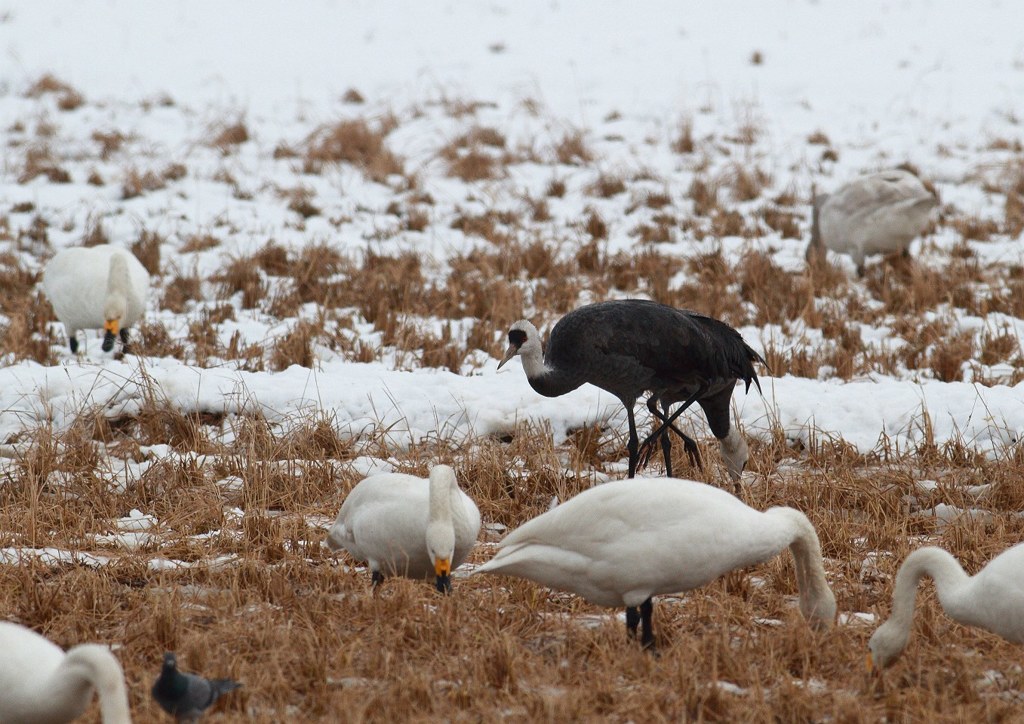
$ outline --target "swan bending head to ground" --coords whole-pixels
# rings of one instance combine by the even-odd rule
[[[481,523],[479,510],[471,498],[459,489],[453,469],[445,464],[432,467],[428,479],[400,473],[388,473],[371,476],[359,482],[348,495],[327,537],[327,546],[333,550],[345,549],[356,559],[368,563],[375,587],[388,575],[398,575],[413,578],[433,577],[438,591],[449,592],[451,573],[466,559],[476,540]]]
[[[869,641],[868,670],[885,668],[895,661],[905,648],[909,639],[918,584],[925,576],[933,578],[940,603],[948,616],[959,623],[984,628],[1014,643],[1024,643],[1024,542],[1010,548],[993,559],[974,576],[968,576],[959,563],[949,552],[937,547],[925,547],[914,551],[904,560],[895,579],[891,616],[874,633]]]
[[[665,478],[641,478],[611,482],[586,490],[565,503],[529,521],[505,536],[494,558],[474,571],[527,578],[552,588],[570,591],[597,605],[626,608],[627,633],[633,637],[642,622],[642,645],[653,646],[652,596],[695,589],[732,570],[766,561],[788,546],[793,554],[802,614],[819,627],[830,627],[836,614],[835,598],[825,579],[818,537],[806,516],[793,508],[777,507],[761,513],[721,489],[693,481]]]
[[[82,644],[71,648],[66,653],[57,645],[29,628],[10,622],[0,622],[0,722],[11,724],[22,722],[45,724],[55,724],[73,721],[85,712],[95,692],[99,697],[103,724],[131,724],[127,693],[121,666],[108,647],[97,644]]]
[[[77,331],[100,328],[104,329],[103,351],[109,352],[113,347],[117,336],[127,347],[130,327],[143,317],[150,283],[149,275],[135,256],[125,249],[111,245],[100,245],[92,247],[72,247],[58,252],[46,265],[43,277],[43,287],[59,320],[65,327],[72,354],[78,351]]]
[[[937,198],[916,175],[899,167],[858,177],[838,187],[832,194],[816,195],[813,200],[811,238],[806,254],[808,262],[816,255],[823,256],[826,249],[851,256],[860,274],[864,272],[865,256],[875,254],[908,253],[909,245],[927,228],[932,209],[939,204]]]

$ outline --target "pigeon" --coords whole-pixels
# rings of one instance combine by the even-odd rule
[[[152,689],[152,695],[159,705],[179,722],[197,722],[206,710],[222,695],[239,688],[241,684],[229,679],[217,679],[211,680],[195,674],[183,673],[178,670],[176,657],[174,653],[169,652],[164,655],[162,670]]]

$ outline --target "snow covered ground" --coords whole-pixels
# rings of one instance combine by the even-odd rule
[[[539,236],[572,246],[586,208],[598,206],[609,225],[608,254],[637,247],[624,218],[631,194],[596,200],[577,192],[600,172],[649,170],[674,200],[694,176],[695,161],[671,152],[670,141],[687,120],[696,139],[753,133],[741,159],[771,174],[771,189],[807,195],[812,181],[825,188],[863,171],[910,160],[960,212],[996,219],[1004,202],[995,177],[1021,141],[1019,98],[1024,97],[1024,43],[1015,32],[1020,12],[1012,3],[894,2],[861,6],[838,2],[743,2],[719,8],[669,2],[347,3],[148,3],[8,3],[0,21],[0,122],[7,139],[0,194],[11,230],[25,229],[36,214],[49,218],[52,247],[78,244],[89,227],[99,223],[113,244],[130,244],[145,229],[163,236],[163,269],[193,268],[206,279],[230,256],[251,253],[271,238],[291,249],[324,242],[346,253],[416,251],[440,279],[450,255],[484,243],[445,222],[467,209],[520,209],[523,194],[538,194],[556,173],[565,179],[570,193],[551,201],[551,220],[537,225]],[[134,365],[143,363],[165,396],[187,409],[237,411],[250,404],[279,419],[316,406],[356,431],[378,423],[416,439],[441,427],[458,436],[508,429],[523,417],[550,420],[557,436],[595,419],[625,423],[616,400],[587,387],[565,400],[541,400],[528,386],[516,362],[497,375],[488,356],[473,356],[461,375],[386,361],[361,364],[322,348],[314,370],[294,368],[277,373],[201,368],[169,358],[115,363],[93,343],[88,360],[46,368],[23,362],[0,369],[0,441],[51,419],[59,428],[88,404],[121,411],[136,400]],[[938,382],[918,370],[888,378],[881,374],[850,381],[763,376],[765,396],[737,394],[735,401],[747,432],[757,435],[776,422],[797,439],[813,427],[869,451],[884,434],[905,445],[920,441],[926,411],[937,442],[954,438],[993,453],[1018,440],[1024,427],[1024,388]],[[388,146],[405,158],[435,202],[426,230],[402,230],[382,211],[397,192],[344,164],[319,175],[303,174],[295,160],[274,158],[279,144],[298,144],[323,123],[388,113],[399,119]],[[502,129],[512,146],[542,150],[570,129],[582,129],[599,156],[590,168],[533,161],[511,164],[506,177],[470,183],[444,175],[436,149],[465,130],[468,122],[438,108],[457,101],[484,103],[471,120]],[[682,232],[660,247],[684,255],[719,247],[732,256],[748,248],[769,249],[783,268],[800,268],[804,242],[770,231],[759,238],[692,239]],[[46,143],[71,175],[70,184],[49,183],[44,176],[19,184],[21,157],[41,123],[52,127]],[[241,308],[219,334],[258,344],[276,338],[296,322]],[[126,200],[118,179],[175,162],[186,165],[186,177]],[[79,91],[86,102],[71,112],[58,111],[53,96],[24,97],[30,85],[47,72]],[[972,247],[982,262],[1022,263],[1021,239],[997,235]],[[212,131],[231,121],[243,121],[251,138],[225,154],[205,143]],[[302,220],[281,201],[281,191],[300,186],[309,190],[321,214]],[[151,301],[151,315],[180,337],[204,305],[176,315]],[[925,260],[960,240],[952,229],[941,227],[915,250]],[[127,139],[119,150],[99,158],[91,133],[115,129]],[[224,241],[212,250],[181,253],[184,239],[211,231]],[[825,132],[839,160],[824,162],[807,137]],[[742,330],[750,345],[763,350],[768,331],[748,326]],[[24,243],[2,242],[33,266],[42,263]],[[952,310],[966,327],[994,323]],[[522,311],[546,321],[542,299]],[[357,89],[367,104],[342,102],[347,89]],[[703,155],[714,168],[732,162],[727,156]],[[1002,318],[1020,339],[1024,321]],[[886,342],[886,327],[862,333]],[[85,182],[94,171],[107,183]]]
[[[669,291],[703,279],[691,262],[718,254],[733,269],[750,253],[763,254],[793,278],[804,271],[811,186],[825,191],[860,173],[909,162],[935,186],[943,204],[935,224],[911,249],[916,263],[934,272],[961,260],[980,269],[969,303],[952,293],[904,318],[840,256],[851,292],[842,301],[815,294],[809,302],[836,326],[849,312],[865,358],[884,360],[843,376],[831,362],[803,375],[759,368],[762,389],[733,395],[737,418],[749,437],[807,442],[833,438],[857,449],[908,452],[952,442],[992,458],[1010,459],[1024,434],[1024,315],[1012,297],[1024,293],[1024,239],[1008,218],[1024,196],[1024,13],[1014,2],[782,0],[720,3],[493,0],[486,3],[250,0],[246,2],[0,2],[0,267],[38,271],[53,252],[97,234],[126,247],[152,235],[160,253],[146,320],[178,352],[115,356],[101,352],[94,333],[82,357],[70,355],[59,323],[22,326],[9,290],[0,289],[0,481],[16,476],[30,446],[97,414],[120,422],[157,403],[213,420],[258,413],[282,430],[324,418],[343,439],[385,437],[399,449],[435,439],[461,446],[483,435],[503,436],[525,420],[550,425],[556,445],[591,423],[624,434],[626,418],[619,401],[589,385],[553,400],[532,391],[517,360],[496,371],[506,329],[478,311],[510,303],[496,295],[439,305],[459,314],[401,314],[407,328],[450,337],[466,351],[447,367],[397,343],[366,305],[285,301],[293,280],[258,269],[266,297],[251,304],[223,278],[234,261],[246,266],[271,243],[293,259],[324,247],[349,260],[315,281],[336,291],[367,258],[417,260],[420,285],[444,292],[452,279],[504,275],[486,262],[506,250],[547,249],[553,263],[578,261],[592,246],[602,260],[626,259],[623,286],[585,288],[569,304],[651,292],[627,283],[644,253],[679,262],[664,284]],[[202,559],[183,546],[244,537],[243,516],[303,518],[294,547],[318,548],[325,511],[245,509],[238,462],[160,442],[129,451],[106,450],[95,475],[117,494],[168,460],[216,485],[209,527],[166,520],[155,512],[159,497],[131,504],[60,547],[22,537],[0,547],[0,563],[102,566],[133,555],[148,556],[145,571],[234,565],[237,551]],[[865,498],[898,498],[898,534],[860,531],[889,508],[827,511],[843,517],[827,566],[844,604],[883,601],[896,546],[932,542],[947,526],[999,524],[997,542],[1017,535],[1006,481],[928,470],[937,480],[880,479]],[[323,134],[348,119],[382,129],[399,165],[382,173],[346,161],[307,169],[303,153]],[[760,310],[747,299],[740,333],[758,352],[843,350],[836,334],[796,317],[756,325]],[[538,256],[507,272],[515,313],[550,329],[569,280],[532,278]],[[275,347],[305,325],[315,329],[309,365],[273,363]],[[723,208],[739,222],[725,232],[696,209],[697,182],[717,184]],[[329,470],[352,478],[401,463],[358,447]],[[973,353],[940,375],[931,365],[942,342],[961,334]],[[477,180],[452,173],[451,164],[473,150],[495,164]],[[21,333],[41,343],[45,365],[27,358],[1,336]],[[853,609],[841,614],[840,629],[866,628],[877,615]],[[44,469],[47,492],[67,487],[74,472]],[[791,215],[795,234],[767,223],[768,211]],[[758,178],[750,198],[737,191],[741,171]],[[180,281],[195,280],[191,295],[170,304]],[[800,464],[787,461],[771,471],[783,482]],[[228,445],[237,428],[227,423],[211,434]],[[625,464],[607,462],[594,480],[618,474]],[[724,680],[716,686],[741,697],[751,690]],[[684,423],[709,438],[702,415]],[[502,142],[461,140],[484,130]],[[900,352],[918,344],[914,365]],[[505,524],[487,520],[492,540]]]

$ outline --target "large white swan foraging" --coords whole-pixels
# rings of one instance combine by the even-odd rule
[[[502,539],[494,559],[477,568],[475,573],[496,573],[531,579],[549,587],[574,592],[594,604],[611,607],[626,606],[627,632],[634,637],[641,622],[643,646],[653,646],[651,596],[695,589],[734,569],[763,562],[789,546],[794,556],[801,612],[815,625],[830,626],[836,613],[835,599],[825,579],[818,537],[804,513],[782,506],[760,512],[749,507],[728,492],[699,482],[667,478],[644,478],[611,482],[586,490],[565,503],[525,523]]]
[[[375,586],[387,575],[399,575],[414,578],[434,577],[438,591],[450,592],[450,575],[466,558],[474,545],[481,526],[480,512],[472,499],[459,489],[453,469],[445,464],[431,468],[429,480],[406,474],[388,473],[371,476],[360,481],[348,495],[327,537],[327,544],[333,550],[346,549],[355,559],[368,562]]]
[[[29,723],[38,724],[56,724],[75,720],[87,709],[95,691],[99,696],[103,724],[131,724],[127,694],[121,665],[107,647],[96,644],[83,644],[71,648],[66,653],[46,638],[26,627],[10,622],[0,622],[0,722],[7,724]]]
[[[65,327],[72,353],[78,350],[77,332],[81,330],[103,328],[105,332],[102,349],[107,352],[113,348],[116,336],[120,335],[123,344],[127,345],[129,328],[143,317],[150,283],[149,275],[139,261],[126,249],[110,245],[100,245],[92,247],[72,247],[58,252],[46,265],[43,277],[43,287],[58,318]]]
[[[894,661],[907,645],[913,616],[918,583],[925,575],[933,578],[940,603],[947,614],[959,623],[984,628],[1014,643],[1024,643],[1024,542],[1010,548],[993,559],[975,576],[968,576],[954,557],[939,547],[923,547],[909,554],[898,571],[895,581],[891,616],[875,632],[869,640],[868,669],[886,667]]]
[[[834,193],[818,195],[813,201],[811,239],[806,255],[809,260],[827,248],[835,252],[849,254],[855,263],[859,273],[863,273],[865,255],[905,252],[914,239],[924,231],[928,224],[930,212],[939,202],[916,175],[902,169],[893,169],[858,177],[839,187]]]

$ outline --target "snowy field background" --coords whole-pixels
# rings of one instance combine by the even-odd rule
[[[483,102],[477,122],[498,126],[515,143],[549,144],[568,128],[583,128],[599,152],[598,171],[651,169],[673,195],[692,175],[693,162],[667,148],[681,119],[692,119],[695,138],[756,125],[758,142],[743,148],[744,159],[770,172],[774,187],[807,196],[812,182],[825,189],[861,172],[909,160],[936,184],[944,202],[981,217],[996,217],[1004,200],[981,182],[1008,154],[988,148],[994,139],[1020,139],[1019,99],[1024,96],[1024,42],[1005,31],[1020,18],[1012,3],[987,3],[981,8],[933,2],[880,3],[869,8],[826,2],[739,3],[718,11],[667,3],[494,3],[482,4],[259,3],[246,7],[183,2],[160,6],[113,2],[14,4],[0,25],[3,78],[0,120],[8,138],[2,187],[10,229],[26,228],[34,214],[50,218],[49,240],[54,248],[80,243],[86,230],[99,222],[112,243],[128,245],[145,229],[162,235],[164,268],[194,268],[207,280],[229,255],[250,253],[271,238],[291,249],[323,242],[346,253],[415,251],[442,277],[448,255],[484,243],[445,222],[466,208],[514,208],[517,196],[538,192],[559,172],[571,190],[593,179],[595,169],[534,163],[510,164],[508,177],[469,184],[441,174],[436,148],[464,130],[466,123],[438,110],[447,99]],[[625,425],[618,402],[590,387],[553,402],[533,394],[517,364],[495,375],[493,358],[478,353],[459,375],[385,363],[362,364],[318,348],[314,370],[246,374],[225,365],[209,370],[167,359],[147,359],[148,372],[166,395],[187,410],[234,410],[255,403],[273,418],[319,406],[356,430],[377,423],[419,438],[441,425],[461,435],[499,432],[525,417],[550,420],[557,437],[594,419]],[[1018,439],[1024,424],[1022,387],[937,382],[916,369],[892,379],[877,374],[847,383],[765,375],[765,398],[737,393],[736,401],[745,429],[755,436],[777,421],[795,438],[814,428],[868,451],[884,433],[905,445],[920,440],[921,416],[927,410],[938,442],[955,437],[990,452]],[[435,202],[426,231],[393,230],[384,209],[396,193],[344,164],[319,175],[297,173],[295,160],[273,158],[279,143],[298,143],[322,123],[389,112],[399,117],[388,147],[405,158]],[[58,367],[12,364],[0,371],[0,440],[52,417],[58,428],[85,405],[131,406],[133,363],[113,363],[94,344],[86,362],[64,358]],[[637,249],[622,218],[628,195],[595,200],[571,193],[552,204],[552,219],[538,232],[560,244],[574,244],[586,206],[599,205],[609,225],[607,253]],[[718,244],[730,255],[751,247],[770,250],[783,268],[800,268],[804,241],[777,236],[693,240],[684,233],[660,250],[686,256]],[[51,145],[73,178],[66,184],[16,180],[24,140],[41,121],[56,126]],[[187,177],[125,201],[117,180],[131,169],[185,163]],[[236,322],[220,329],[225,340],[238,330],[246,343],[267,343],[295,322],[239,309]],[[86,103],[70,113],[56,110],[53,97],[25,98],[25,88],[48,72],[82,93]],[[971,246],[983,262],[1021,263],[1021,240],[999,236]],[[251,139],[225,154],[204,144],[212,129],[232,120],[244,120]],[[280,200],[279,191],[298,185],[308,188],[321,214],[303,220]],[[116,128],[128,141],[107,159],[96,159],[90,133]],[[151,301],[150,316],[180,335],[205,305],[176,316]],[[190,235],[212,231],[224,241],[213,250],[181,254],[177,250]],[[958,241],[953,230],[941,227],[914,250],[923,258]],[[801,344],[798,331],[745,327],[744,336],[759,351],[774,333]],[[824,128],[839,159],[822,165],[807,136]],[[522,312],[547,323],[542,299]],[[368,100],[364,106],[341,101],[351,87]],[[993,321],[959,315],[961,324],[983,329]],[[109,182],[91,187],[84,178],[92,170]],[[886,328],[862,331],[885,345]],[[496,355],[503,330],[493,329],[495,346],[483,352]],[[45,261],[19,250],[28,265]],[[31,213],[10,211],[28,201]],[[1018,338],[1024,323],[1011,319]]]
[[[471,715],[506,719],[633,717],[629,696],[663,716],[850,720],[917,711],[920,721],[1005,715],[1024,690],[1018,650],[939,619],[931,602],[889,699],[853,679],[877,611],[887,612],[895,566],[911,547],[940,542],[974,567],[1021,538],[1020,468],[1024,413],[1024,15],[1014,2],[784,0],[719,4],[660,2],[173,2],[105,2],[0,2],[0,275],[0,477],[0,594],[21,619],[71,640],[118,641],[136,709],[149,712],[144,681],[157,651],[177,643],[193,664],[231,660],[248,691],[231,711],[250,720]],[[725,316],[773,366],[759,371],[763,393],[735,391],[734,410],[753,447],[743,492],[754,506],[797,505],[816,523],[841,613],[826,645],[796,622],[788,560],[664,602],[657,626],[671,641],[659,663],[623,648],[617,614],[512,583],[496,588],[464,574],[488,555],[504,530],[585,486],[625,473],[625,415],[618,401],[589,385],[556,400],[534,394],[517,360],[496,372],[509,322],[527,316],[544,332],[567,310],[593,300],[632,296],[660,297]],[[421,471],[438,456],[454,463],[484,512],[485,530],[450,602],[401,580],[371,600],[363,572],[320,547],[345,490],[373,470]],[[812,187],[825,192],[859,174],[908,163],[936,188],[942,209],[911,250],[917,276],[873,258],[863,279],[842,255],[817,277],[805,265]],[[145,323],[133,331],[136,355],[103,354],[95,331],[75,358],[35,279],[56,250],[102,239],[146,252],[155,270]],[[361,159],[322,162],[315,148],[350,121],[384,142]],[[711,439],[702,415],[685,422],[702,442]],[[712,445],[707,479],[725,480]]]

